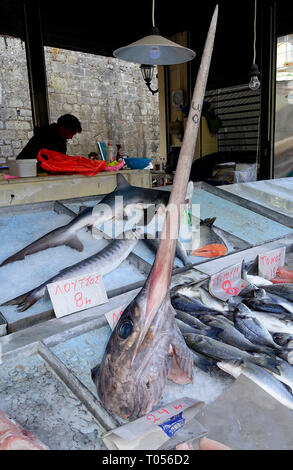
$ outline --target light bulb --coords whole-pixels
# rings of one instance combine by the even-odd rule
[[[258,90],[260,87],[260,82],[257,76],[252,76],[249,83],[249,88],[252,90]]]
[[[160,51],[159,47],[155,46],[154,46],[150,49],[149,54],[150,58],[153,59],[158,59],[160,56]]]
[[[259,79],[260,73],[256,64],[255,63],[251,66],[249,74],[250,80],[249,85],[248,85],[251,90],[258,90],[260,87],[260,83]]]

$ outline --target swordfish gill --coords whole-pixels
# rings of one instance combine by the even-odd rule
[[[171,194],[167,209],[163,232],[152,268],[141,291],[125,309],[113,331],[105,350],[101,365],[92,368],[92,378],[97,388],[98,396],[105,409],[125,419],[134,419],[151,411],[159,400],[168,378],[180,383],[191,383],[193,379],[193,355],[186,345],[175,319],[175,312],[171,304],[169,290],[180,220],[180,210],[183,203],[191,167],[192,158],[194,153],[203,100],[213,47],[217,20],[218,9],[216,5],[208,34],[190,108],[184,139],[180,153]],[[171,345],[173,353],[172,364],[169,371],[168,354]]]

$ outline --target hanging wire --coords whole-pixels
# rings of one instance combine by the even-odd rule
[[[256,25],[257,5],[257,0],[255,0],[254,11],[254,34],[253,49],[254,53],[253,58],[253,64],[255,64],[256,60]],[[259,150],[260,130],[260,114],[258,119],[257,134],[257,141],[256,158],[256,162],[258,168],[259,160],[260,160],[259,155]]]
[[[254,15],[254,34],[253,49],[254,53],[253,58],[253,64],[255,64],[256,58],[256,16],[257,4],[257,0],[255,0]]]
[[[152,25],[154,29],[155,25],[155,21],[154,17],[155,7],[155,0],[152,0]]]

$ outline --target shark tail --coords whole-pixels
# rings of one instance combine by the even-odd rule
[[[38,289],[33,289],[35,290],[32,290],[3,303],[1,306],[11,306],[16,305],[18,306],[17,310],[20,312],[26,311],[29,308],[35,303],[42,297],[37,290]]]

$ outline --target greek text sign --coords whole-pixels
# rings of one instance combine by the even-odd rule
[[[127,304],[124,304],[111,310],[105,314],[105,316],[112,330],[114,330],[114,329],[120,318]]]
[[[231,297],[239,294],[240,291],[244,288],[246,284],[241,277],[241,272],[242,262],[234,265],[226,268],[223,270],[211,276],[209,284],[209,290],[212,295],[217,298],[225,301]]]
[[[49,284],[47,286],[54,310],[55,314],[57,318],[65,316],[75,312],[79,311],[105,303],[108,301],[107,295],[101,275],[94,273],[69,279],[57,281]]]
[[[284,265],[286,247],[282,247],[277,249],[258,255],[258,271],[259,275],[268,280],[275,278],[277,274],[278,268]]]

